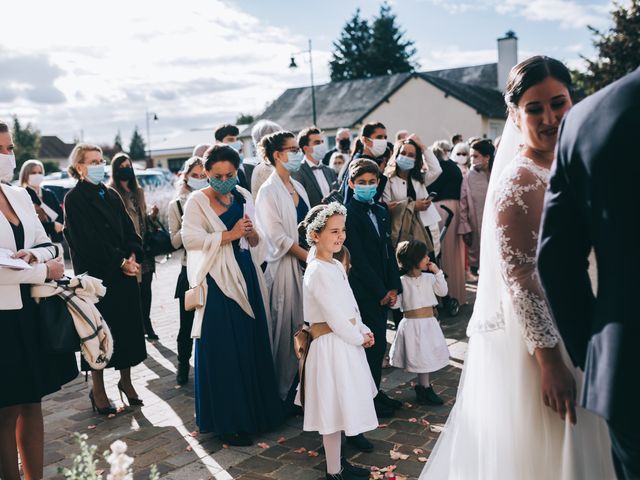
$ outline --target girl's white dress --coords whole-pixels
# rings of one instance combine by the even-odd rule
[[[448,365],[449,361],[449,349],[436,317],[426,317],[424,318],[403,318],[400,323],[390,351],[390,364],[395,367],[404,369],[414,373],[425,373],[437,371]],[[447,285],[443,272],[439,270],[437,274],[423,273],[418,278],[403,274],[401,278],[403,293],[399,295],[395,308],[399,308],[404,312],[426,307],[432,307],[438,304],[437,296],[447,296]]]
[[[305,397],[303,430],[316,431],[323,435],[343,431],[350,437],[378,428],[378,422],[373,402],[377,389],[370,372],[363,346],[364,334],[371,332],[363,323],[343,266],[337,259],[330,262],[314,259],[309,263],[304,275],[303,306],[306,321],[311,324],[327,322],[333,332],[321,336],[311,342],[305,368]],[[295,402],[300,405],[299,392]]]

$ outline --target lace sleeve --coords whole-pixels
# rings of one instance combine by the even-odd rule
[[[536,254],[538,235],[546,183],[537,175],[528,169],[521,166],[505,179],[496,199],[497,240],[499,247],[501,272],[509,291],[516,319],[519,325],[528,350],[532,354],[536,348],[552,348],[559,342],[559,334],[551,316],[536,270]]]

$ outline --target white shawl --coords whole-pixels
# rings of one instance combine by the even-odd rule
[[[200,338],[202,323],[206,306],[207,290],[206,275],[210,275],[225,296],[233,300],[250,316],[256,318],[253,309],[249,301],[246,283],[234,255],[232,243],[221,245],[222,233],[229,230],[211,208],[208,197],[202,191],[196,191],[189,198],[185,206],[181,233],[183,244],[187,252],[187,274],[191,288],[201,284],[204,291],[204,305],[196,310],[191,334],[192,338]],[[267,316],[267,323],[270,324],[266,284],[260,266],[264,259],[264,243],[259,229],[257,229],[260,240],[257,246],[250,249],[256,271]],[[245,211],[251,210],[253,199],[248,191],[240,187],[235,187],[250,206]]]
[[[279,392],[282,399],[286,398],[297,372],[298,365],[293,346],[293,335],[303,323],[302,273],[298,260],[288,252],[293,244],[298,242],[297,213],[291,196],[277,172],[274,172],[261,187],[256,200],[256,216],[258,228],[264,232],[268,247],[266,259],[268,263],[265,275],[269,291],[273,353]],[[292,184],[302,200],[309,206],[308,196],[301,184],[291,179]]]

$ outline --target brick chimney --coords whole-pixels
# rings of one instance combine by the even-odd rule
[[[510,69],[518,63],[517,39],[515,32],[511,31],[506,32],[505,36],[497,40],[498,46],[498,61],[497,74],[498,82],[497,89],[504,92]]]

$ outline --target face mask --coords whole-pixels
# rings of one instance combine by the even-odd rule
[[[240,161],[241,165],[243,163],[244,159],[244,155],[241,153],[239,153]]]
[[[208,182],[211,187],[217,192],[223,195],[225,195],[231,192],[237,184],[237,176],[235,176],[223,181],[214,177],[209,178]]]
[[[415,159],[412,158],[404,155],[399,155],[396,159],[396,163],[399,169],[403,171],[407,171],[413,169],[415,165]]]
[[[243,145],[243,142],[239,140],[237,140],[235,141],[230,143],[227,145],[233,148],[237,151],[239,152]]]
[[[322,161],[322,160],[328,151],[327,147],[325,143],[324,143],[313,146],[313,150],[311,155],[314,160],[318,162]]]
[[[283,165],[287,171],[292,172],[296,172],[300,170],[301,164],[303,159],[303,155],[301,151],[296,153],[292,152],[288,152],[288,161],[285,163]]]
[[[104,180],[105,174],[105,170],[104,165],[100,164],[101,165],[91,165],[87,166],[86,180],[95,185],[97,185]]]
[[[15,157],[13,154],[0,154],[0,181],[11,182],[13,179],[13,175],[16,164]]]
[[[457,164],[462,165],[466,164],[467,162],[468,157],[466,155],[456,154],[453,159]]]
[[[372,145],[370,149],[372,153],[373,156],[376,157],[382,156],[385,152],[387,147],[387,143],[386,139],[371,139],[372,143]]]
[[[30,174],[28,177],[28,185],[34,187],[39,187],[42,182],[44,179],[44,175],[42,174]]]
[[[134,178],[136,176],[132,167],[124,167],[122,168],[118,168],[115,172],[115,176],[117,180],[122,181],[128,181]]]
[[[350,139],[346,138],[339,140],[339,149],[344,152],[345,152],[349,151],[351,143]]]
[[[187,181],[187,185],[193,190],[199,190],[204,188],[208,186],[209,185],[209,181],[205,178],[206,179],[202,179],[191,177],[189,177]]]
[[[355,185],[354,190],[354,198],[359,201],[366,203],[370,203],[374,198],[377,192],[377,185]]]
[[[337,174],[339,174],[342,168],[343,164],[334,164],[332,167],[336,173]]]

